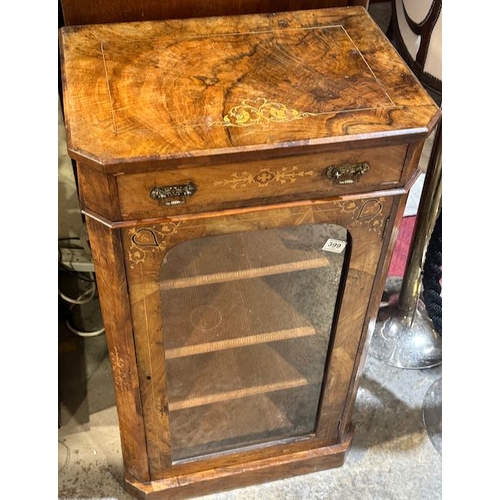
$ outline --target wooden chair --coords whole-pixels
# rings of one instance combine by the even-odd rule
[[[441,105],[442,87],[442,0],[392,0],[392,15],[388,35],[402,57],[438,104]]]

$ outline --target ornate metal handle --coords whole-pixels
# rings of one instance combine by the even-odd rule
[[[334,165],[327,167],[325,174],[326,174],[326,177],[332,180],[338,184],[351,184],[358,181],[361,176],[366,173],[369,169],[369,164],[365,162],[363,163],[348,165],[334,166]]]
[[[155,187],[150,190],[149,196],[158,201],[160,205],[171,206],[185,203],[185,198],[188,196],[192,196],[196,191],[196,186],[191,182],[187,182],[186,184],[161,187]]]

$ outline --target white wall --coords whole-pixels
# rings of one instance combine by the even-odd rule
[[[59,149],[58,162],[58,230],[59,238],[72,237],[79,237],[82,231],[83,226],[75,180],[72,164],[67,152],[66,137],[60,102],[58,98],[59,129],[58,134]]]

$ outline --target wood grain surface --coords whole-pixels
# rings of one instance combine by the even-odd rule
[[[243,16],[70,27],[60,29],[63,84],[69,152],[73,158],[89,161],[113,171],[112,164],[141,164],[176,160],[176,164],[187,158],[250,153],[261,150],[364,140],[393,136],[427,136],[439,112],[435,104],[401,60],[385,36],[363,8],[353,7]]]
[[[115,176],[117,192],[107,199],[114,201],[106,205],[104,194],[97,197],[95,206],[103,214],[103,205],[110,206],[119,203],[120,209],[118,218],[126,220],[142,219],[176,214],[197,213],[204,211],[265,204],[302,199],[318,198],[353,193],[367,193],[377,187],[392,188],[402,186],[407,182],[409,173],[403,169],[407,145],[361,149],[349,149],[344,151],[301,155],[262,161],[235,162],[225,165],[157,169],[149,171]],[[197,188],[193,195],[185,198],[182,204],[168,206],[152,198],[150,194],[152,188],[175,185],[184,185],[188,182]],[[326,172],[328,168],[365,163],[370,167],[367,172],[351,183],[343,184],[337,183],[327,177]]]
[[[321,447],[309,450],[290,452],[278,458],[263,456],[256,460],[242,464],[229,462],[219,467],[215,467],[202,471],[189,473],[181,477],[175,477],[143,483],[132,477],[127,478],[126,486],[129,491],[138,498],[152,500],[179,500],[226,490],[234,488],[239,488],[268,481],[314,472],[343,465],[346,453],[350,447],[353,435],[352,430],[347,436],[345,441],[341,444]]]

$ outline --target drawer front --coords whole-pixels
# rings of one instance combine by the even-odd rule
[[[117,175],[117,182],[121,217],[125,220],[147,218],[266,204],[296,200],[314,199],[346,194],[364,193],[381,189],[393,188],[401,185],[403,167],[407,148],[406,144],[387,147],[295,156],[255,162],[236,163],[206,167],[189,167],[132,174]]]

